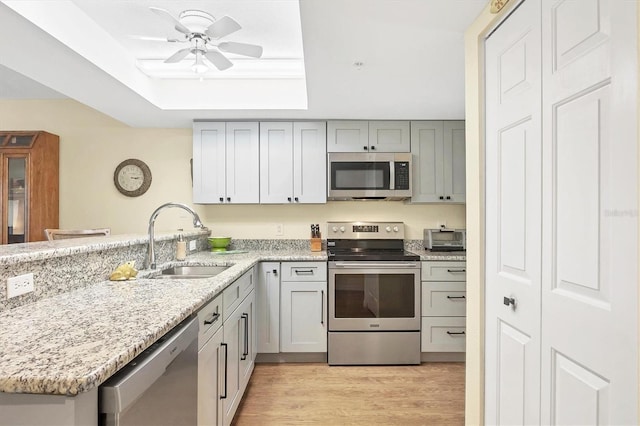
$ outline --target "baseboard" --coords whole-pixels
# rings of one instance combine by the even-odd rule
[[[466,354],[465,352],[422,352],[421,355],[421,362],[465,362]]]
[[[256,363],[287,363],[289,362],[294,363],[298,362],[309,363],[327,363],[327,352],[322,352],[320,353],[258,353],[255,360]]]

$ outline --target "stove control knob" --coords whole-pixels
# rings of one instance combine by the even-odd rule
[[[385,228],[386,232],[391,232],[391,228],[392,227],[388,226]]]
[[[340,227],[340,232],[344,233],[345,231],[345,227],[343,226]]]
[[[394,232],[399,232],[399,230],[398,226],[394,226],[393,229]]]
[[[332,229],[333,232],[336,233],[338,232],[338,228],[337,226],[333,226]]]

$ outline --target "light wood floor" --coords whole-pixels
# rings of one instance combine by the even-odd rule
[[[425,363],[419,366],[379,366],[367,367],[353,366],[343,367],[324,364],[257,364],[233,423],[234,426],[256,425],[435,425],[464,425],[464,363]]]

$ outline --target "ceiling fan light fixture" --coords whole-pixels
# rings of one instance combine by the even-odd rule
[[[200,74],[207,72],[210,68],[204,63],[203,59],[203,55],[201,51],[196,51],[195,54],[195,60],[191,68],[195,73]]]

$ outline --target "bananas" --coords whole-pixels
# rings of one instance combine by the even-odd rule
[[[133,279],[137,276],[138,271],[135,268],[135,261],[130,261],[122,264],[115,269],[109,276],[109,280],[114,281],[121,281]]]

